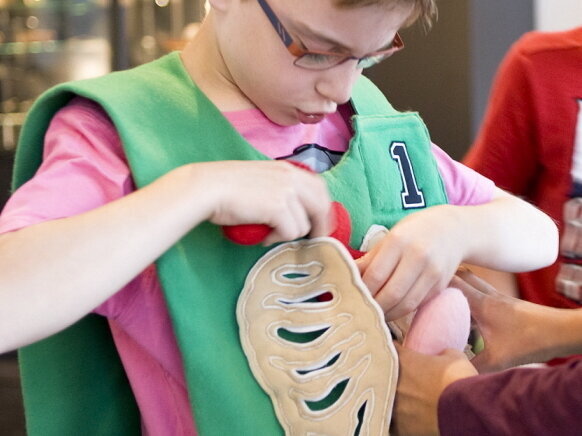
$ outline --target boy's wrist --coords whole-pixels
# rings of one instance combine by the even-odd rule
[[[460,250],[461,260],[464,262],[469,262],[473,259],[479,259],[483,244],[482,234],[484,235],[479,213],[473,207],[454,205],[439,205],[432,208],[439,211],[442,215],[442,221],[447,223],[449,230],[450,237],[455,239],[449,246],[455,246]]]
[[[171,171],[167,176],[172,177],[178,200],[182,205],[175,211],[181,211],[190,223],[189,226],[194,226],[201,222],[209,219],[212,213],[213,203],[217,196],[212,193],[212,184],[205,177],[204,164],[195,163],[181,166]]]

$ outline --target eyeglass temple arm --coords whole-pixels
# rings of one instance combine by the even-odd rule
[[[289,34],[277,17],[274,12],[265,0],[258,0],[259,3],[267,16],[273,27],[276,31],[286,47],[292,46],[294,42]]]

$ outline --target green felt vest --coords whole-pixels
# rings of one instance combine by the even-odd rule
[[[187,382],[197,426],[201,435],[273,435],[282,433],[270,401],[253,377],[239,342],[235,311],[237,299],[249,270],[266,249],[260,246],[243,247],[226,240],[217,226],[204,222],[189,232],[156,262],[184,363]],[[60,85],[41,96],[30,111],[17,151],[14,181],[14,189],[33,176],[41,161],[44,133],[52,116],[76,94],[95,100],[106,110],[118,130],[137,187],[143,187],[177,166],[193,162],[229,160],[262,160],[269,159],[247,143],[194,84],[184,69],[177,52],[146,65],[100,78]],[[351,245],[357,249],[370,225],[381,224],[390,227],[405,215],[418,209],[447,202],[444,188],[432,155],[427,131],[417,114],[396,112],[368,80],[361,77],[354,89],[352,102],[356,115],[351,119],[355,134],[345,155],[337,165],[323,174],[333,197],[348,209],[352,220]],[[65,331],[19,351],[28,430],[31,435],[114,435],[139,434],[139,415],[105,321],[98,316],[90,315]]]

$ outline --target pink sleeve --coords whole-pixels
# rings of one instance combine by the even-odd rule
[[[437,163],[438,169],[444,183],[449,203],[455,205],[476,205],[490,202],[493,196],[495,184],[492,181],[466,166],[454,160],[436,145],[432,144],[432,151]]]
[[[43,163],[33,178],[18,189],[8,201],[0,217],[0,233],[17,230],[21,228],[46,221],[77,215],[103,205],[119,198],[134,190],[133,185],[118,135],[112,123],[105,112],[96,103],[76,97],[71,103],[56,114],[46,133]]]
[[[126,195],[135,189],[129,171],[119,137],[110,119],[97,103],[81,98],[75,98],[55,115],[46,134],[43,161],[39,169],[33,178],[19,188],[10,198],[0,216],[0,234],[20,229],[35,224],[76,215],[97,208]],[[125,307],[135,296],[141,277],[138,277],[122,290],[95,310],[105,316],[118,317],[121,307]]]

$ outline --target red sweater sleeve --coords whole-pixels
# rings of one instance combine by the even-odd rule
[[[501,64],[494,81],[485,117],[475,142],[464,159],[464,163],[494,181],[496,185],[519,195],[527,195],[532,179],[536,177],[538,153],[537,144],[538,133],[536,131],[539,101],[535,101],[533,89],[536,86],[533,82],[538,72],[532,71],[530,59],[521,47],[528,41],[521,40],[512,47]]]
[[[539,369],[535,368],[518,368],[496,373],[478,376],[460,380],[450,385],[441,396],[438,407],[439,428],[442,436],[464,435],[479,436],[487,435],[536,436],[558,435],[565,436],[582,434],[582,360],[576,360],[560,366]]]

